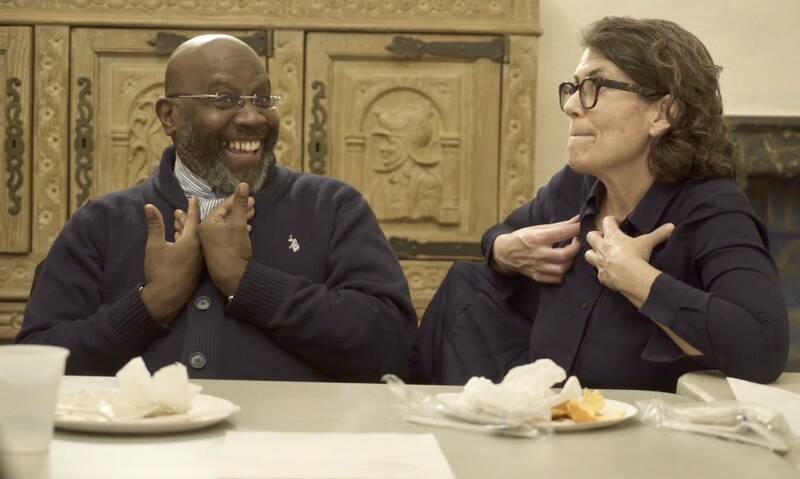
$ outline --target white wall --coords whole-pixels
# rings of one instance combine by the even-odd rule
[[[624,15],[636,18],[661,18],[674,21],[699,37],[705,44],[717,64],[722,65],[721,86],[726,113],[737,115],[800,116],[800,0],[540,0],[540,22],[543,33],[539,40],[536,129],[536,152],[535,183],[538,188],[563,166],[568,132],[567,116],[558,108],[557,85],[571,76],[582,51],[579,45],[580,29],[606,15]]]

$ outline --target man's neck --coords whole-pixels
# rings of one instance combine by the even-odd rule
[[[216,198],[220,196],[215,194],[211,186],[202,178],[190,170],[181,160],[176,151],[176,159],[174,169],[174,174],[178,182],[187,198],[191,196],[197,196],[200,198]]]

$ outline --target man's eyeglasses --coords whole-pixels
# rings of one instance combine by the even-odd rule
[[[217,93],[215,94],[181,95],[181,94],[168,95],[167,98],[183,99],[183,98],[200,100],[212,104],[216,107],[224,110],[229,109],[235,106],[243,107],[246,100],[250,100],[255,107],[267,110],[276,108],[284,98],[282,96],[272,95],[241,95],[226,93]]]
[[[587,77],[579,82],[573,82],[567,81],[560,84],[558,89],[559,93],[559,103],[563,112],[566,104],[576,91],[579,92],[579,96],[581,104],[584,109],[592,109],[597,103],[600,89],[603,87],[637,93],[645,97],[652,97],[665,95],[654,89],[624,82],[595,77]]]

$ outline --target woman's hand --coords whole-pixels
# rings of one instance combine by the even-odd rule
[[[517,230],[512,233],[498,236],[494,242],[492,263],[495,269],[502,274],[508,274],[519,273],[541,283],[559,284],[563,281],[563,277],[571,267],[577,254],[580,250],[580,243],[577,238],[580,228],[577,215],[569,220],[551,224],[531,226]],[[553,245],[567,240],[572,240],[566,247],[553,247]]]
[[[603,232],[595,231],[589,232],[586,238],[591,248],[585,254],[586,261],[598,270],[597,278],[600,283],[609,288],[622,294],[638,308],[644,303],[656,278],[661,272],[649,264],[651,253],[655,247],[668,239],[675,227],[670,223],[665,224],[650,233],[633,238],[621,232],[613,216],[608,216],[603,219]]]

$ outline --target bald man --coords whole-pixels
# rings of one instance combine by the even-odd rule
[[[70,349],[67,373],[112,375],[132,357],[142,356],[151,371],[177,361],[186,364],[191,377],[239,379],[378,381],[383,373],[402,373],[416,330],[416,319],[402,271],[365,199],[353,187],[329,178],[294,172],[276,165],[273,151],[279,128],[277,105],[266,70],[256,53],[243,42],[226,35],[203,35],[187,41],[174,52],[167,64],[164,96],[156,103],[156,113],[173,145],[165,150],[158,171],[144,183],[91,201],[73,215],[52,247],[32,292],[17,342],[59,345]]]

